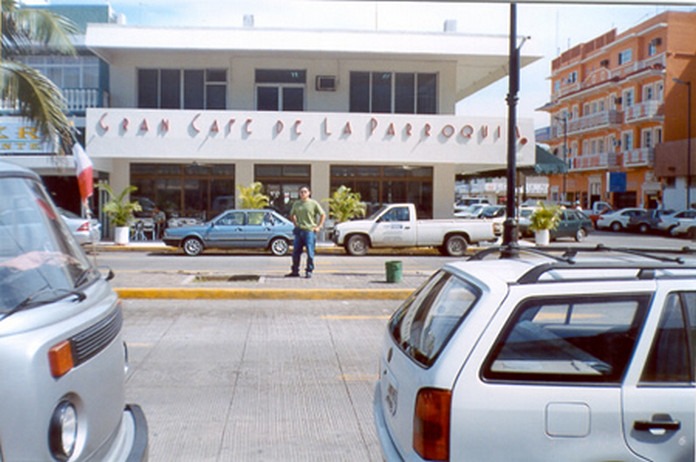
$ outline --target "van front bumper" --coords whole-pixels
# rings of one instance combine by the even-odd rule
[[[146,462],[149,456],[148,452],[149,448],[148,425],[145,415],[140,406],[133,404],[126,404],[122,414],[121,425],[114,439],[111,443],[108,450],[105,454],[99,456],[100,460],[112,462]]]

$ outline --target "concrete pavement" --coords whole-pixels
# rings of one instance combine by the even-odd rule
[[[403,271],[400,282],[387,283],[386,272],[376,273],[361,273],[341,271],[316,271],[312,278],[287,278],[282,274],[264,273],[253,269],[232,271],[225,275],[187,272],[174,269],[167,271],[151,271],[145,269],[134,272],[117,272],[111,284],[120,297],[126,299],[204,299],[219,300],[223,299],[314,300],[403,300],[425,281],[430,274]],[[182,252],[158,242],[136,242],[126,245],[116,245],[110,242],[102,242],[86,249],[92,252]],[[343,253],[343,250],[330,244],[324,244],[317,247],[317,254],[330,254]],[[405,251],[410,254],[435,254],[433,249],[410,249],[398,251],[403,255]]]

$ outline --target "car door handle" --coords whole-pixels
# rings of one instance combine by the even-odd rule
[[[404,229],[409,230],[410,228],[410,226],[405,226]]]
[[[634,429],[637,431],[650,431],[654,430],[673,431],[678,431],[681,427],[681,422],[672,419],[671,416],[664,414],[655,414],[650,421],[634,421]]]

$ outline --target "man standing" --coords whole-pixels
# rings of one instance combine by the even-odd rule
[[[326,217],[325,213],[317,201],[310,198],[310,189],[306,186],[302,186],[299,190],[300,199],[296,201],[291,208],[290,217],[295,225],[291,272],[285,277],[299,277],[300,259],[304,248],[306,248],[307,258],[305,272],[306,278],[311,278],[314,267],[314,260],[316,240],[316,233],[322,228]]]

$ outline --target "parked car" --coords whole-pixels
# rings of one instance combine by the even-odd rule
[[[624,208],[616,211],[600,214],[596,222],[596,227],[598,230],[607,229],[617,232],[627,229],[629,220],[632,216],[640,216],[647,213],[646,209],[642,208]]]
[[[676,236],[685,236],[693,240],[696,240],[696,218],[683,218],[679,220],[679,224],[671,229],[671,235]]]
[[[550,239],[554,240],[567,237],[572,238],[579,242],[583,241],[593,229],[592,223],[588,216],[580,211],[572,209],[560,210],[560,217],[558,225],[555,229],[550,230]],[[518,220],[518,227],[520,235],[524,237],[531,237],[535,233],[529,229],[530,223],[528,216],[527,218]],[[530,217],[533,211],[525,213]]]
[[[449,263],[433,275],[398,308],[388,322],[379,359],[379,377],[373,401],[374,419],[384,460],[521,461],[694,461],[694,414],[695,406],[692,327],[696,322],[696,261],[681,251],[678,259],[666,253],[613,250],[600,246],[592,250],[572,247],[543,252],[520,249],[518,258],[504,258],[500,248],[484,251],[468,260]]]
[[[87,244],[97,242],[101,239],[101,225],[98,220],[84,218],[72,212],[59,207],[57,207],[59,213],[76,239],[81,244]]]
[[[228,210],[209,221],[198,225],[189,225],[166,229],[162,238],[165,244],[176,247],[181,247],[186,255],[193,256],[199,255],[206,249],[257,248],[269,250],[273,255],[280,256],[286,255],[294,238],[293,233],[294,226],[292,222],[275,211],[269,210]]]
[[[658,232],[659,230],[658,226],[662,220],[667,220],[674,212],[673,210],[655,209],[649,209],[643,214],[637,214],[630,217],[626,228],[627,230],[644,234],[651,232]]]
[[[490,203],[488,199],[484,197],[461,197],[455,202],[454,207],[454,213],[464,211],[468,207],[472,205],[479,204],[489,205]]]
[[[408,203],[387,204],[365,220],[357,220],[341,223],[334,227],[332,238],[336,245],[344,247],[348,254],[358,256],[366,255],[370,247],[379,248],[420,247],[435,247],[444,255],[461,256],[466,253],[468,245],[485,241],[493,241],[502,234],[502,226],[499,222],[488,220],[435,219],[419,220],[414,204]]]
[[[103,275],[94,267],[68,229],[41,183],[39,176],[25,169],[0,161],[0,312],[0,397],[0,459],[4,461],[142,461],[147,459],[148,447],[147,421],[139,405],[125,404],[125,384],[127,364],[127,351],[122,336],[123,315],[120,302]]]
[[[687,210],[672,211],[669,213],[665,213],[661,215],[656,226],[657,230],[664,233],[671,234],[673,229],[677,227],[681,220],[696,218],[696,209],[685,209]]]
[[[473,204],[459,210],[459,211],[455,212],[454,216],[458,218],[479,218],[484,209],[489,205],[485,204]]]

